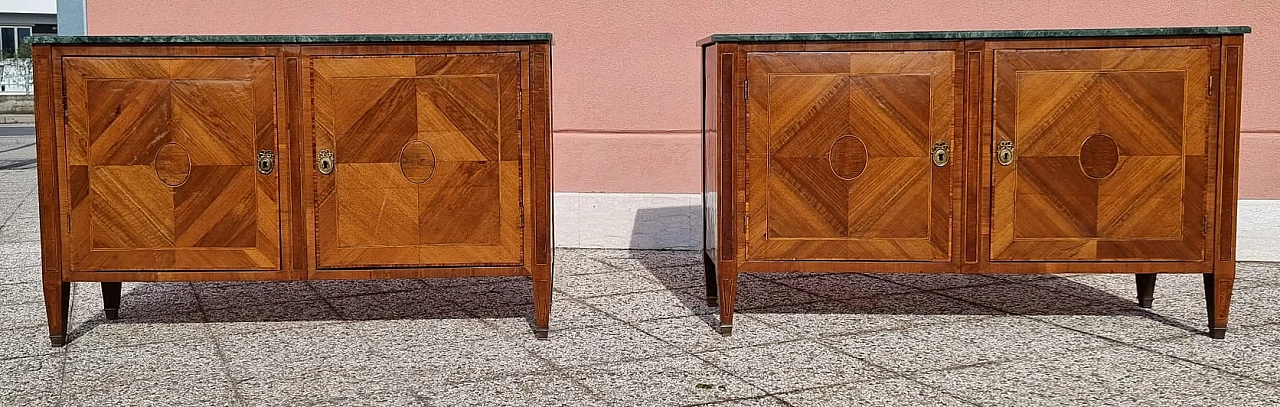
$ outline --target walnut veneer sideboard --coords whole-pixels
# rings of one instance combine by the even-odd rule
[[[1246,27],[1192,27],[1180,28],[1006,31],[714,35],[698,43],[703,52],[705,254],[708,301],[719,301],[721,334],[730,334],[739,272],[1080,273],[1135,273],[1139,306],[1150,307],[1156,273],[1195,273],[1204,275],[1210,337],[1224,336],[1233,284],[1242,48]]]
[[[545,338],[549,321],[552,273],[550,34],[444,34],[422,35],[77,37],[33,37],[43,284],[52,344],[60,347],[66,340],[70,282],[101,282],[107,318],[118,316],[121,282],[417,278],[483,276],[532,276],[535,334]]]

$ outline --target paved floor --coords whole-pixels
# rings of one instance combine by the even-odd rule
[[[0,124],[0,170],[21,169],[30,169],[35,167],[35,147],[34,128],[28,125],[6,125]],[[22,190],[26,185],[20,184],[11,186],[0,187],[6,190],[14,187],[18,190]]]
[[[1280,402],[1280,264],[1241,263],[1230,332],[1224,341],[1203,337],[1205,314],[1199,276],[1161,275],[1153,311],[1135,307],[1133,276],[823,275],[744,275],[734,335],[726,339],[713,332],[714,318],[702,299],[701,265],[696,252],[600,250],[558,250],[551,340],[537,342],[530,333],[530,283],[522,278],[274,283],[126,283],[120,320],[105,320],[97,284],[75,284],[72,343],[61,349],[49,348],[38,275],[37,210],[33,169],[0,172],[0,405],[574,405],[1018,405],[1265,406]]]

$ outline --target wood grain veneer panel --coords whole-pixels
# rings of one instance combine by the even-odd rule
[[[1013,141],[1015,160],[1011,165],[993,165],[992,259],[1001,261],[1090,260],[1203,260],[1205,253],[1207,183],[1210,179],[1208,152],[1213,141],[1215,106],[1209,93],[1210,47],[1204,46],[1095,49],[1019,49],[995,51],[994,116],[994,142]]]
[[[952,152],[964,151],[957,143],[962,126],[956,66],[960,61],[957,51],[942,51],[784,52],[750,52],[747,57],[747,212],[748,259],[756,260],[872,260],[951,261],[952,248],[953,182],[958,182],[960,159],[938,168],[930,159],[933,144],[944,142]]]
[[[313,173],[316,194],[317,268],[523,264],[524,199],[522,178],[520,54],[509,53],[380,56],[318,56],[311,58],[311,97],[315,151],[332,150],[338,164],[332,174]]]
[[[72,270],[280,270],[281,266],[279,171],[261,175],[255,168],[258,146],[276,152],[275,60],[266,57],[204,58],[152,57],[63,57],[66,89],[66,145],[77,147],[67,149]]]

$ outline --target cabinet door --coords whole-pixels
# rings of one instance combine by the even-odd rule
[[[945,146],[951,154],[960,156],[955,142],[958,94],[955,82],[955,51],[909,51],[905,52],[748,52],[746,196],[748,258],[756,260],[856,260],[949,261],[951,254],[952,183],[959,178],[958,162],[934,163],[931,157],[935,145]]]
[[[311,104],[316,158],[332,157],[335,164],[330,174],[313,165],[317,255],[319,268],[520,264],[522,251],[521,114],[519,56],[515,53],[376,56],[328,56],[311,58]]]
[[[998,157],[990,157],[993,178],[991,249],[992,260],[1202,260],[1212,192],[1208,184],[1216,120],[1216,104],[1210,94],[1211,50],[1207,47],[1156,47],[1148,48],[995,50],[993,150]],[[1001,145],[1012,152],[1001,162]]]
[[[260,150],[277,155],[275,72],[272,58],[141,58],[67,57],[63,60],[65,90],[65,206],[69,200],[71,268],[77,271],[112,270],[279,270],[281,246],[278,168],[263,174],[256,165]]]

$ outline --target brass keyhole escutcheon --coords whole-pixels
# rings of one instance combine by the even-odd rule
[[[328,175],[332,173],[335,168],[335,158],[333,153],[330,149],[319,150],[317,157],[317,170],[324,175]]]
[[[1002,141],[998,143],[996,155],[997,161],[1001,166],[1008,166],[1014,161],[1014,146],[1012,141]]]
[[[269,150],[262,150],[258,152],[257,159],[257,168],[260,173],[264,175],[269,175],[273,171],[274,165],[274,153]]]
[[[932,160],[934,165],[938,167],[946,166],[949,162],[950,151],[949,146],[945,141],[935,143],[932,149]]]

